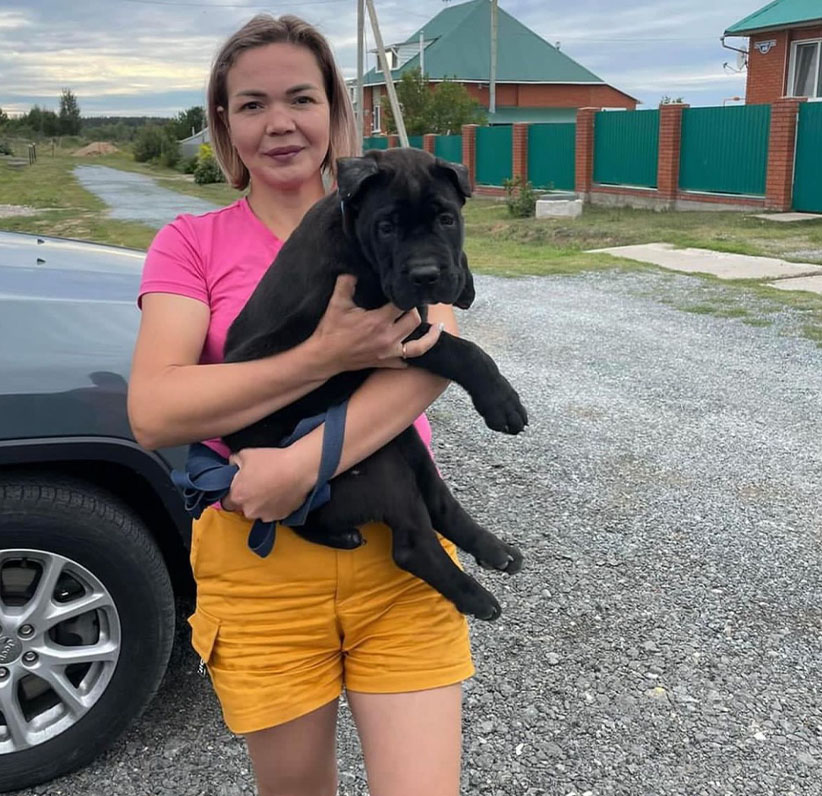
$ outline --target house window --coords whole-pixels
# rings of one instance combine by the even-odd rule
[[[822,40],[795,41],[792,46],[791,65],[789,77],[790,95],[799,97],[822,98]]]
[[[390,70],[393,71],[398,68],[399,60],[398,52],[396,47],[388,47],[385,51],[386,59],[388,63]],[[382,72],[382,63],[378,53],[377,54],[376,72]]]
[[[379,105],[375,105],[373,109],[372,120],[372,133],[379,133],[381,129],[381,109]]]

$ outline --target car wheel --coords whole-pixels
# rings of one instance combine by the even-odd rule
[[[125,504],[94,486],[55,475],[1,476],[0,481],[0,791],[5,792],[41,783],[84,766],[114,742],[147,705],[163,677],[172,646],[174,630],[174,601],[170,580],[160,552],[147,529]]]

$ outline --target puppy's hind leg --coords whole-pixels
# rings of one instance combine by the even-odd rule
[[[444,536],[452,541],[461,549],[473,556],[482,567],[514,574],[520,571],[523,559],[521,552],[514,546],[506,543],[480,525],[469,515],[452,494],[440,476],[432,459],[416,432],[411,429],[402,434],[397,440],[398,447],[414,473],[419,491],[424,501],[434,527]]]

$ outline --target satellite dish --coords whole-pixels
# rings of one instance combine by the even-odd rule
[[[741,70],[747,66],[747,53],[741,51],[737,51],[737,69]]]

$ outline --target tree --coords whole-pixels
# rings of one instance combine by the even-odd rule
[[[7,121],[8,123],[9,119],[6,113],[0,107],[0,126],[3,126]]]
[[[445,134],[458,132],[463,124],[475,123],[482,124],[487,121],[487,115],[477,101],[472,98],[464,86],[451,80],[447,79],[430,88],[428,76],[422,74],[418,68],[404,73],[396,87],[398,99],[402,111],[407,133],[411,135],[419,135],[427,133]],[[397,132],[390,106],[386,106],[384,110],[386,129],[390,132]]]
[[[60,98],[59,125],[59,133],[65,135],[75,135],[79,134],[81,127],[81,122],[80,109],[75,95],[68,89],[63,88]]]
[[[487,124],[487,113],[477,101],[472,98],[464,86],[450,80],[446,80],[437,85],[433,93],[430,114],[431,128],[428,132],[435,132],[441,134],[459,134],[463,124]]]
[[[174,133],[177,139],[184,139],[201,130],[205,127],[206,120],[204,108],[201,106],[193,106],[179,113],[170,124],[173,125]]]

